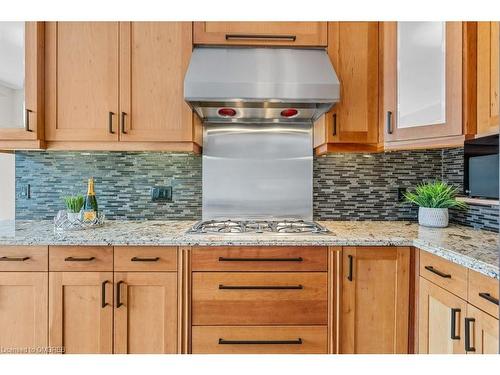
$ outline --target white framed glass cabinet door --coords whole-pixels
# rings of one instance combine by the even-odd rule
[[[407,141],[434,138],[462,136],[462,22],[385,22],[383,26],[382,48],[383,58],[383,83],[381,120],[385,125],[384,138],[386,142],[397,141]]]
[[[41,146],[40,140],[43,133],[43,72],[44,66],[43,43],[44,24],[40,22],[0,22],[0,148],[37,148]]]

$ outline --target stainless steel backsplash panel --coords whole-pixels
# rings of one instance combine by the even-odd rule
[[[313,142],[312,124],[274,124],[270,125],[258,124],[214,124],[204,126],[202,177],[203,181],[202,214],[203,220],[218,219],[264,219],[271,220],[291,218],[297,219],[312,220],[313,202]]]

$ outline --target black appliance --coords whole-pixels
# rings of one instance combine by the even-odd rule
[[[471,197],[497,199],[499,198],[499,135],[492,135],[484,137],[468,140],[464,144],[464,190],[465,194]]]

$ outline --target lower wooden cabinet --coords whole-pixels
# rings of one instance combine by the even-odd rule
[[[465,339],[465,351],[469,354],[497,354],[500,352],[499,347],[500,343],[499,338],[499,320],[482,311],[470,304],[467,304],[467,314],[464,321]]]
[[[150,354],[167,353],[177,353],[177,274],[173,272],[128,272],[114,274],[116,290],[114,320],[115,325],[114,336],[114,352],[122,354],[129,353],[146,353]]]
[[[327,326],[246,326],[242,327],[232,326],[199,326],[193,327],[192,338],[192,354],[327,354]]]
[[[47,311],[48,285],[46,272],[1,272],[0,277],[0,348],[3,353],[25,353],[30,354],[43,353],[47,346]]]
[[[463,322],[467,309],[467,303],[460,298],[440,287],[420,277],[419,290],[419,354],[465,354],[464,343],[465,336]]]
[[[379,354],[394,353],[408,353],[409,285],[410,249],[406,247],[343,247],[343,255],[341,281],[342,286],[340,336],[340,353],[375,353]]]
[[[49,309],[49,346],[54,347],[64,347],[64,353],[112,353],[113,349],[113,272],[49,272],[49,292],[50,296]]]

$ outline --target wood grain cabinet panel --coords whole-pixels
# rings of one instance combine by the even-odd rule
[[[9,353],[22,353],[33,354],[42,353],[47,346],[48,328],[47,320],[48,286],[48,276],[46,272],[0,272],[0,348]]]
[[[47,246],[0,246],[0,271],[48,271],[48,250]]]
[[[408,345],[409,284],[410,249],[406,247],[343,247],[342,274],[342,297],[340,349],[341,353],[375,353],[379,354],[392,353],[408,353]]]
[[[257,46],[262,45],[287,46],[327,46],[327,22],[194,22],[194,44],[238,45],[253,45]]]
[[[121,22],[120,28],[120,141],[181,142],[191,142],[194,136],[193,131],[193,115],[191,110],[184,100],[183,92],[184,78],[190,59],[192,47],[192,22]]]
[[[118,92],[119,22],[48,22],[46,26],[46,108],[47,112],[46,123],[46,141],[118,141]]]
[[[232,327],[224,326],[219,327],[207,326],[201,327],[193,327],[193,339],[192,350],[193,354],[327,354],[327,326],[291,326],[287,327],[273,326]]]
[[[192,278],[193,287],[192,304],[192,319],[193,325],[280,325],[327,324],[327,273],[312,273],[276,273],[262,272],[258,273],[226,272],[194,272]]]
[[[93,354],[102,353],[111,354],[113,350],[113,272],[49,272],[49,281],[50,296],[49,303],[49,345],[55,347],[63,347],[65,353],[86,354]]]
[[[467,317],[466,317],[464,330],[468,331],[465,336],[465,345],[467,354],[498,354],[500,342],[499,337],[499,320],[489,315],[473,306],[469,304],[467,306]]]
[[[464,325],[464,318],[467,312],[467,303],[462,299],[432,283],[420,276],[419,289],[419,354],[465,354],[464,340],[465,338]]]
[[[115,273],[116,297],[114,320],[115,324],[114,343],[114,352],[123,354],[128,353],[146,353],[150,354],[161,353],[168,353],[172,354],[177,352],[177,273],[153,273],[129,272],[127,273]]]
[[[300,271],[327,271],[327,247],[312,247],[308,246],[300,247],[245,247],[231,246],[229,247],[194,247],[192,251],[192,271],[291,271],[295,272]]]
[[[49,271],[113,271],[113,247],[103,246],[49,246]]]
[[[129,271],[158,272],[161,271],[177,271],[177,247],[141,246],[114,246],[114,271]]]

